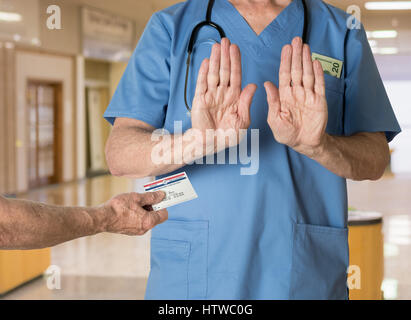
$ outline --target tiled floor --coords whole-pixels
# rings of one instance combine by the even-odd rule
[[[33,299],[46,300],[65,300],[69,299],[82,300],[98,300],[102,299],[117,300],[140,300],[144,298],[144,292],[146,284],[146,278],[128,277],[97,276],[83,275],[64,275],[61,279],[61,290],[49,290],[46,286],[46,280],[43,278],[38,278],[10,292],[2,298],[6,300],[29,300]]]
[[[52,249],[52,264],[61,267],[62,278],[60,290],[48,290],[44,278],[37,279],[5,295],[2,299],[141,299],[144,295],[144,290],[149,268],[149,234],[142,237],[132,237],[110,234],[101,234],[96,236],[78,239],[58,246]],[[348,182],[350,206],[358,210],[378,211],[384,214],[385,266],[384,290],[386,299],[411,299],[411,229],[411,176],[390,176],[375,182]],[[96,205],[116,194],[133,190],[137,190],[130,180],[104,176],[75,183],[71,183],[30,192],[25,198],[51,203],[71,205]]]

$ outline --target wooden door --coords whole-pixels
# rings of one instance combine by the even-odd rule
[[[62,133],[58,125],[58,100],[60,88],[59,85],[43,83],[29,82],[27,92],[28,104],[28,133],[29,137],[28,152],[29,188],[33,188],[58,182],[59,170],[58,162],[59,146],[60,137]]]

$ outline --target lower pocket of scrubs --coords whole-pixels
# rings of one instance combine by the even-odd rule
[[[348,299],[348,293],[346,284],[348,261],[348,228],[337,228],[304,224],[296,224],[294,230],[294,238],[291,277],[290,290],[290,299]]]
[[[205,299],[207,292],[207,261],[208,239],[208,221],[188,221],[174,220],[170,219],[152,230],[151,249],[151,268],[146,291],[146,299]]]
[[[188,281],[187,277],[188,271],[188,262],[190,250],[190,243],[183,241],[175,241],[159,239],[151,239],[151,270],[146,292],[146,299],[187,299],[188,289]],[[165,286],[173,289],[171,290],[161,290]]]

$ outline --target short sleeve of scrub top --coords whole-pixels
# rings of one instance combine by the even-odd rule
[[[345,89],[344,134],[349,136],[358,132],[385,132],[388,143],[401,131],[392,108],[376,65],[372,52],[367,39],[366,33],[362,25],[360,29],[353,29],[348,31],[347,40],[345,47]]]
[[[167,30],[162,23],[158,14],[153,14],[149,20],[137,45],[109,105],[104,114],[104,118],[112,124],[114,123],[116,117],[125,117],[140,120],[156,128],[162,128],[169,96],[170,67],[169,63],[170,49],[170,36]]]

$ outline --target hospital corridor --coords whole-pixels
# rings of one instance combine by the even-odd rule
[[[277,17],[278,25],[272,23],[254,39],[252,30],[241,16],[247,16],[247,6],[241,7],[242,0],[215,0],[212,18],[222,25],[231,42],[240,44],[244,86],[268,71],[263,65],[267,52],[278,60],[286,54],[275,47],[290,35],[276,36],[283,27],[291,33],[299,28],[303,38],[307,26],[285,27],[287,20],[308,9],[331,5],[348,14],[347,25],[354,29],[358,19],[365,28],[364,38],[347,37],[354,45],[346,47],[347,62],[322,50],[312,64],[315,77],[322,66],[325,79],[325,94],[328,105],[328,122],[324,130],[334,136],[360,131],[384,131],[389,142],[389,162],[380,179],[346,179],[348,206],[336,204],[345,199],[345,180],[333,173],[334,167],[327,163],[323,166],[285,145],[271,140],[279,139],[272,124],[267,125],[266,87],[259,82],[253,102],[261,105],[251,107],[251,128],[257,128],[264,119],[259,135],[259,172],[254,176],[240,175],[240,164],[210,164],[181,166],[144,178],[144,172],[151,172],[139,154],[146,150],[146,144],[140,142],[134,159],[125,158],[131,151],[116,156],[122,146],[131,147],[118,137],[125,128],[112,126],[116,117],[147,123],[135,132],[164,127],[163,132],[178,124],[185,132],[196,115],[194,71],[206,70],[201,61],[210,54],[213,41],[210,29],[199,33],[186,79],[186,57],[178,57],[178,43],[185,47],[180,50],[185,55],[189,35],[178,35],[172,42],[171,56],[162,57],[169,36],[179,25],[173,16],[186,12],[181,22],[189,34],[196,23],[187,20],[194,5],[203,5],[205,19],[208,0],[187,0],[187,6],[178,0],[0,0],[0,197],[11,201],[28,200],[55,206],[100,208],[118,194],[153,192],[159,182],[169,184],[186,182],[165,177],[185,172],[196,195],[167,209],[169,219],[142,235],[129,235],[112,232],[78,235],[49,247],[6,249],[0,250],[0,300],[143,300],[147,292],[150,297],[174,296],[178,299],[242,299],[283,299],[282,289],[288,286],[279,270],[298,270],[298,277],[320,277],[322,272],[288,265],[288,240],[284,240],[289,221],[302,219],[308,227],[303,236],[307,244],[318,242],[321,247],[307,264],[326,268],[327,262],[311,261],[327,248],[320,233],[343,237],[342,229],[348,228],[349,266],[346,273],[350,300],[411,300],[411,1],[337,0],[278,1],[289,4]],[[177,276],[162,287],[157,281],[185,266],[177,262],[185,257],[187,242],[194,261],[187,264],[187,292],[179,287]],[[312,27],[316,20],[308,21],[308,44],[321,47],[327,40],[316,39],[315,30],[325,37],[340,36],[333,28]],[[208,257],[192,254],[202,240],[204,228],[208,228]],[[336,205],[335,215],[315,217],[303,212],[331,208]],[[178,222],[192,218],[195,229],[190,230],[191,247],[186,237],[188,225],[180,228]],[[224,203],[223,194],[214,201],[206,197],[214,192],[230,194],[227,199],[236,199],[234,204]],[[130,168],[137,168],[141,160],[141,170],[134,176],[118,164],[130,163]],[[343,103],[370,103],[357,113]],[[244,196],[242,190],[259,189],[262,198]],[[295,285],[295,297],[302,297],[307,287]],[[377,150],[369,164],[361,167],[365,170],[377,163]],[[354,77],[344,82],[342,78],[358,74],[360,85],[356,88]],[[138,209],[157,212],[155,203]],[[327,69],[320,59],[329,59],[334,65]],[[300,217],[285,218],[294,211],[303,211]],[[244,222],[222,216],[220,209]],[[336,20],[341,16],[331,9],[325,9]],[[367,68],[375,68],[373,58],[379,71],[365,74]],[[219,282],[227,281],[227,289],[217,289]],[[354,53],[362,52],[362,58],[349,60]],[[357,49],[360,40],[366,43],[364,51]],[[166,244],[163,238],[171,236],[174,245]],[[278,282],[272,290],[266,287],[269,281]],[[272,63],[269,67],[278,74],[280,67]],[[228,222],[223,231],[213,226]],[[354,71],[348,73],[345,65],[350,62]],[[170,273],[166,273],[167,258],[171,262]],[[273,260],[272,270],[262,268]],[[260,52],[259,45],[274,51]],[[1,224],[4,220],[0,214],[0,233],[5,232]],[[227,250],[235,247],[238,240],[238,253]],[[267,167],[268,159],[279,166]],[[326,228],[313,235],[315,227]],[[166,90],[177,90],[176,98]],[[329,299],[340,299],[342,295],[331,295]],[[341,104],[341,109],[333,108],[330,104]],[[37,237],[40,231],[28,228]],[[209,219],[206,225],[194,223]],[[202,282],[209,286],[202,293]],[[161,291],[174,289],[167,296]],[[232,13],[226,21],[221,15]],[[209,265],[204,273],[201,264]],[[190,102],[186,109],[186,93]],[[242,245],[249,238],[251,245]],[[240,252],[250,259],[247,263]],[[244,141],[254,141],[251,135]],[[210,184],[200,182],[210,178]],[[163,104],[164,96],[170,104]]]
[[[61,290],[48,290],[45,277],[40,277],[2,296],[3,299],[143,299],[149,270],[149,234],[136,238],[105,233],[92,237],[82,238],[51,248],[51,264],[59,266],[62,271]],[[349,196],[351,203],[362,210],[383,212],[384,222],[384,276],[382,284],[385,299],[409,299],[411,292],[411,277],[409,273],[411,249],[411,222],[409,214],[411,203],[409,192],[411,185],[411,177],[405,175],[397,178],[388,176],[375,183],[349,183]],[[46,187],[23,194],[26,199],[66,205],[96,205],[119,193],[128,192],[134,189],[133,183],[127,179],[105,176],[90,178],[77,182],[72,182],[57,186]],[[394,199],[395,205],[387,204]]]

